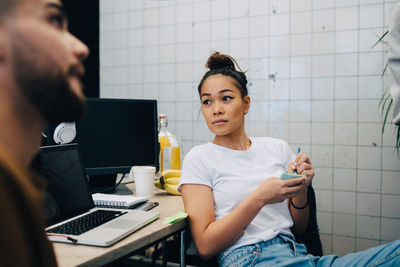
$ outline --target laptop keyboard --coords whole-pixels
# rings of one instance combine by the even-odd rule
[[[65,223],[54,228],[48,230],[45,232],[52,233],[61,234],[76,235],[76,236],[84,233],[111,220],[116,218],[126,213],[121,211],[103,210],[95,210],[95,211],[71,221]]]

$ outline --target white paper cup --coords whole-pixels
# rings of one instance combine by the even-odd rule
[[[135,183],[135,186],[136,196],[145,196],[149,198],[153,198],[153,192],[154,182],[155,172],[156,168],[152,166],[135,166],[131,168],[130,176],[131,175],[132,175]]]

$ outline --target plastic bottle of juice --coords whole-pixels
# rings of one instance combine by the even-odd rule
[[[171,133],[172,132],[167,131],[168,122],[166,114],[159,114],[159,132],[160,154],[160,171],[167,169],[181,169],[181,148],[178,141],[178,138]]]

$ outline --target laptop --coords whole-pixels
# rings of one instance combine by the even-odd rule
[[[159,212],[155,211],[97,208],[95,207],[81,160],[78,144],[61,145],[41,147],[39,152],[32,162],[32,168],[47,180],[47,187],[45,195],[44,212],[46,226],[45,230],[49,240],[58,242],[98,246],[106,247],[111,245],[146,225],[159,218]]]

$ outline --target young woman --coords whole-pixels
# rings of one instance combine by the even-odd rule
[[[333,255],[321,257],[308,255],[304,245],[295,242],[293,234],[300,234],[306,230],[309,216],[307,189],[314,176],[314,170],[307,155],[300,153],[294,155],[285,141],[272,138],[249,138],[245,131],[245,117],[250,107],[250,98],[247,91],[247,80],[245,74],[235,68],[235,62],[231,57],[216,52],[208,59],[206,67],[210,69],[203,77],[198,87],[202,106],[202,112],[208,127],[215,136],[212,142],[195,147],[185,156],[181,181],[179,188],[182,193],[185,209],[189,216],[191,232],[199,254],[204,260],[216,255],[221,266],[244,266],[294,265],[298,266],[314,264],[346,266],[356,262],[360,264],[388,259],[400,263],[400,243],[396,242],[384,247],[379,247],[372,250],[339,258]],[[293,173],[295,169],[304,176],[289,180],[282,180],[278,178],[284,171]]]

